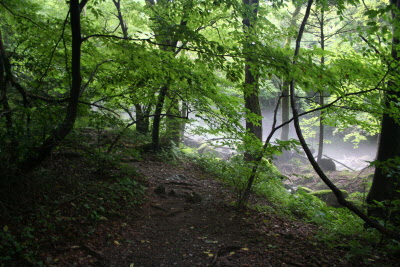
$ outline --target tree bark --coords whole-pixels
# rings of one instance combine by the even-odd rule
[[[167,116],[166,125],[167,130],[166,137],[166,138],[168,145],[172,142],[176,145],[180,144],[181,138],[181,119],[179,118],[181,115],[179,104],[179,100],[171,96],[170,97],[170,106],[168,109],[167,114],[171,115],[173,116]]]
[[[255,44],[255,39],[256,35],[253,31],[254,24],[256,23],[258,12],[259,0],[243,0],[245,10],[243,18],[243,29],[246,34],[246,43],[243,50],[247,55],[245,61],[245,67],[244,71],[245,75],[244,86],[244,97],[246,113],[246,130],[250,140],[255,138],[262,141],[262,123],[261,110],[259,100],[258,72],[257,61],[252,54],[252,48]],[[256,156],[250,152],[245,152],[245,159],[252,161]],[[255,114],[261,118],[256,121],[252,120],[247,117],[252,114]],[[252,142],[245,146],[250,147]],[[246,137],[245,143],[247,141]]]
[[[64,120],[43,143],[40,147],[36,148],[32,155],[20,164],[20,169],[28,172],[32,170],[44,161],[50,154],[53,148],[68,135],[73,128],[77,116],[78,108],[78,103],[81,87],[81,75],[80,71],[81,67],[81,37],[80,14],[81,9],[85,6],[79,6],[79,0],[70,0],[70,17],[71,15],[70,23],[72,35],[71,75],[72,79],[68,103]]]
[[[282,87],[282,96],[281,115],[282,123],[289,121],[290,115],[290,109],[289,86],[289,82],[288,82],[286,77],[283,78]],[[289,26],[289,31],[296,23],[296,19],[301,9],[302,4],[297,4],[297,5],[294,12],[293,12],[291,20]],[[291,125],[287,124],[282,127],[280,139],[286,141],[289,139],[290,126]],[[284,48],[290,49],[290,44],[293,38],[289,33],[285,41]]]
[[[318,145],[317,162],[320,163],[322,158],[323,153],[324,141],[324,121],[323,123],[324,115],[324,111],[322,110],[320,111],[319,124],[319,140]],[[325,50],[325,43],[324,22],[324,11],[322,6],[321,10],[320,29],[320,39],[321,43],[320,46],[322,50]],[[319,102],[320,106],[324,106],[324,100],[323,91],[319,89]],[[325,58],[323,55],[321,58],[321,66],[323,69],[325,62]]]
[[[374,201],[383,202],[390,202],[400,198],[400,194],[398,191],[400,188],[400,178],[395,175],[390,175],[390,171],[394,171],[399,166],[391,166],[387,169],[381,165],[377,165],[374,174],[372,186],[367,197],[368,209],[368,215],[382,219],[388,219],[400,226],[400,219],[395,220],[394,217],[399,215],[399,211],[391,216],[387,213],[389,206],[376,206]],[[400,123],[388,113],[385,113],[382,119],[381,130],[376,161],[384,163],[391,159],[400,158]],[[399,27],[399,18],[398,13],[400,9],[400,0],[391,0],[391,4],[396,7],[392,12],[393,26],[392,51],[391,52],[392,59],[398,64],[400,63],[399,49],[400,39],[396,33]],[[396,109],[396,114],[400,113],[400,110],[396,104],[400,98],[399,84],[392,79],[388,83],[388,91],[386,92],[384,105],[388,109]],[[399,77],[399,72],[396,66],[390,70],[393,77]]]
[[[160,133],[161,113],[164,107],[165,99],[168,95],[170,90],[170,80],[165,85],[161,87],[159,92],[158,97],[156,104],[156,108],[152,126],[152,145],[154,149],[158,150],[160,147]],[[178,50],[176,48],[179,41],[172,33],[163,32],[156,29],[154,31],[157,39],[160,44],[160,49],[164,51],[169,52],[176,56]],[[176,126],[176,130],[173,131],[176,136],[172,139],[179,140],[180,138],[180,126]],[[176,121],[175,114],[169,112],[171,111],[167,111],[167,115],[172,115],[169,117],[166,118]],[[152,6],[156,5],[155,0],[145,0],[147,5]],[[159,1],[158,4],[164,5],[164,8],[168,8],[169,1]],[[180,24],[182,27],[187,25],[187,21],[185,19],[181,19]],[[182,18],[184,18],[186,14],[182,14]]]
[[[168,90],[168,85],[161,87],[158,97],[155,110],[155,113],[152,126],[152,141],[153,149],[158,150],[160,147],[160,131],[161,115],[165,100]]]

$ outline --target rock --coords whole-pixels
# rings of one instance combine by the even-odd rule
[[[202,144],[197,150],[197,152],[200,154],[211,154],[215,156],[218,156],[218,152],[211,146],[206,143]]]
[[[284,188],[286,189],[288,193],[293,194],[297,193],[296,192],[296,187],[291,185],[285,184],[284,183]]]
[[[312,195],[317,197],[323,201],[329,206],[336,207],[342,207],[342,206],[338,201],[336,197],[332,191],[330,190],[318,190],[320,191],[316,191],[309,193]],[[349,194],[348,193],[346,190],[341,190],[341,191],[343,194],[344,198],[347,198]]]
[[[161,184],[157,186],[154,190],[155,193],[159,195],[167,193],[166,192],[166,190],[164,185]]]
[[[177,193],[173,190],[170,190],[168,194],[168,195],[173,197],[177,197]]]
[[[165,179],[168,181],[173,181],[177,182],[185,180],[187,180],[187,176],[183,174],[175,174],[177,175],[173,175]]]
[[[294,151],[288,150],[284,150],[281,155],[277,156],[275,156],[273,162],[278,165],[290,163],[296,163],[303,164],[308,162],[308,159],[304,156],[298,153],[297,151],[293,150]]]
[[[183,140],[183,144],[189,147],[195,148],[199,148],[203,143],[205,141],[201,140],[197,140],[189,138],[187,138]]]
[[[194,192],[190,194],[189,194],[186,199],[187,202],[194,203],[194,204],[199,203],[202,201],[202,196],[199,194],[195,192]]]
[[[336,171],[336,165],[333,160],[325,158],[324,158],[322,159],[318,162],[318,163],[322,170],[325,171]]]
[[[301,186],[297,188],[297,192],[301,191],[307,193],[311,193],[312,191],[310,188]]]

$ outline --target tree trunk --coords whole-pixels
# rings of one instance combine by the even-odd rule
[[[284,79],[282,86],[282,105],[281,110],[282,114],[281,115],[282,123],[289,121],[290,113],[290,108],[289,89],[289,83],[285,80]],[[289,138],[289,124],[287,124],[282,127],[280,140],[287,141]]]
[[[168,90],[168,86],[163,86],[160,90],[158,97],[156,106],[155,111],[155,113],[152,126],[152,143],[153,149],[158,150],[160,147],[160,133],[161,115],[165,100]]]
[[[261,110],[259,101],[258,70],[256,59],[250,54],[255,43],[254,37],[257,35],[253,32],[253,27],[257,19],[259,0],[243,0],[245,10],[243,18],[243,28],[246,34],[246,43],[244,46],[244,53],[248,53],[245,60],[245,67],[244,71],[245,75],[244,86],[244,97],[246,112],[246,129],[248,136],[245,140],[246,147],[250,147],[254,145],[251,140],[255,138],[262,141],[262,123]],[[245,160],[252,160],[256,157],[251,151],[245,153]],[[252,114],[255,114],[261,118],[256,121],[252,120],[247,117]]]
[[[141,134],[146,135],[149,133],[149,120],[148,115],[150,114],[145,114],[145,112],[140,104],[136,103],[134,104],[135,108],[136,118],[135,118],[137,122],[136,123],[136,128],[137,132]]]
[[[380,224],[374,220],[370,218],[353,204],[345,199],[340,189],[337,188],[324,173],[314,158],[305,140],[300,127],[298,112],[296,106],[294,94],[294,80],[292,80],[290,86],[290,96],[295,129],[299,140],[305,153],[311,164],[314,169],[321,179],[332,191],[340,204],[347,208],[368,224],[376,229],[380,232],[396,240],[400,240],[400,234],[396,232],[390,230],[384,227]],[[305,25],[308,18],[311,6],[313,0],[308,0],[307,9],[301,26],[299,32],[296,42],[296,46],[295,50],[294,59],[298,56],[300,49],[300,44],[304,30]],[[296,64],[295,59],[292,64]]]
[[[323,153],[324,139],[324,125],[323,120],[324,114],[323,110],[320,111],[319,124],[319,140],[318,145],[317,162],[320,163],[322,158]],[[320,42],[321,42],[320,46],[323,51],[325,49],[325,45],[324,20],[324,10],[322,6],[321,10],[320,27]],[[319,102],[320,106],[324,106],[324,100],[323,91],[319,89]],[[325,62],[325,58],[323,55],[321,58],[321,66],[323,69]]]
[[[398,191],[400,188],[400,178],[395,175],[391,175],[390,171],[398,171],[398,167],[399,162],[394,166],[387,168],[381,165],[377,165],[375,171],[371,188],[367,198],[368,208],[368,215],[382,219],[388,219],[394,222],[393,218],[387,212],[390,207],[387,205],[383,206],[375,205],[375,201],[388,203],[394,200],[400,199],[400,194]],[[383,163],[400,156],[400,126],[399,121],[394,119],[390,114],[385,113],[382,119],[381,130],[376,161]],[[399,36],[395,35],[399,27],[399,18],[398,14],[400,7],[400,0],[391,0],[391,4],[397,8],[392,11],[393,24],[392,52],[391,50],[392,59],[400,64],[400,59],[398,51],[400,42]],[[400,97],[399,86],[393,79],[388,82],[388,90],[385,96],[385,107],[389,109],[396,109],[395,113],[399,114],[400,110],[396,104],[392,105],[393,103],[397,103]],[[390,70],[393,77],[398,77],[399,73],[396,66]],[[400,225],[400,219],[397,217],[396,225]],[[392,214],[399,216],[399,211],[397,214]]]
[[[72,35],[71,75],[72,79],[68,103],[65,117],[63,121],[54,131],[52,135],[45,140],[41,146],[36,149],[34,153],[26,160],[20,164],[20,169],[29,172],[43,162],[50,154],[53,148],[68,135],[73,128],[77,116],[78,108],[78,103],[81,87],[81,75],[80,71],[81,67],[81,42],[80,9],[79,0],[70,0],[70,12],[71,16],[70,23]]]
[[[286,78],[286,77],[283,78],[282,89],[282,98],[281,115],[282,123],[289,121],[290,113],[290,108],[289,87],[289,83]],[[282,127],[280,139],[286,141],[289,139],[290,126],[291,125],[287,124]],[[298,4],[297,5],[290,21],[289,28],[292,28],[296,23],[296,19],[299,13],[300,13],[301,7],[302,5]],[[284,48],[290,49],[290,44],[293,38],[291,35],[288,35],[285,41]]]
[[[181,140],[181,119],[179,118],[181,114],[179,106],[179,102],[176,98],[171,98],[170,101],[170,106],[168,110],[167,109],[166,127],[167,132],[166,137],[168,145],[172,142],[176,145],[180,145],[179,144]]]

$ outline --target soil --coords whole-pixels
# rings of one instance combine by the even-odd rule
[[[134,164],[149,182],[145,200],[138,217],[128,220],[122,218],[99,225],[93,237],[61,254],[54,255],[58,260],[54,266],[80,265],[85,266],[93,265],[104,266],[353,266],[364,265],[358,259],[346,260],[347,251],[334,248],[328,250],[326,245],[312,238],[317,230],[316,226],[282,218],[255,210],[239,211],[232,205],[234,197],[229,189],[193,164],[188,162],[182,162],[176,165],[153,159],[148,159]],[[371,256],[371,264],[375,261]]]
[[[198,266],[357,266],[386,264],[394,267],[398,261],[394,258],[384,258],[377,253],[361,257],[349,257],[349,247],[343,246],[331,248],[314,237],[319,228],[314,225],[283,217],[271,212],[250,209],[239,212],[233,204],[235,197],[230,189],[193,163],[189,162],[168,163],[148,155],[144,160],[128,163],[136,168],[146,183],[147,188],[144,201],[139,208],[124,210],[121,206],[122,215],[98,221],[87,236],[82,235],[78,238],[50,243],[39,252],[44,264],[48,266]],[[80,228],[78,219],[70,228]],[[255,198],[251,201],[266,204],[264,200]],[[23,266],[18,263],[14,266]]]

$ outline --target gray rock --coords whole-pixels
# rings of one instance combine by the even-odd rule
[[[336,165],[334,161],[330,159],[325,158],[321,159],[318,163],[319,165],[323,171],[336,171]]]

